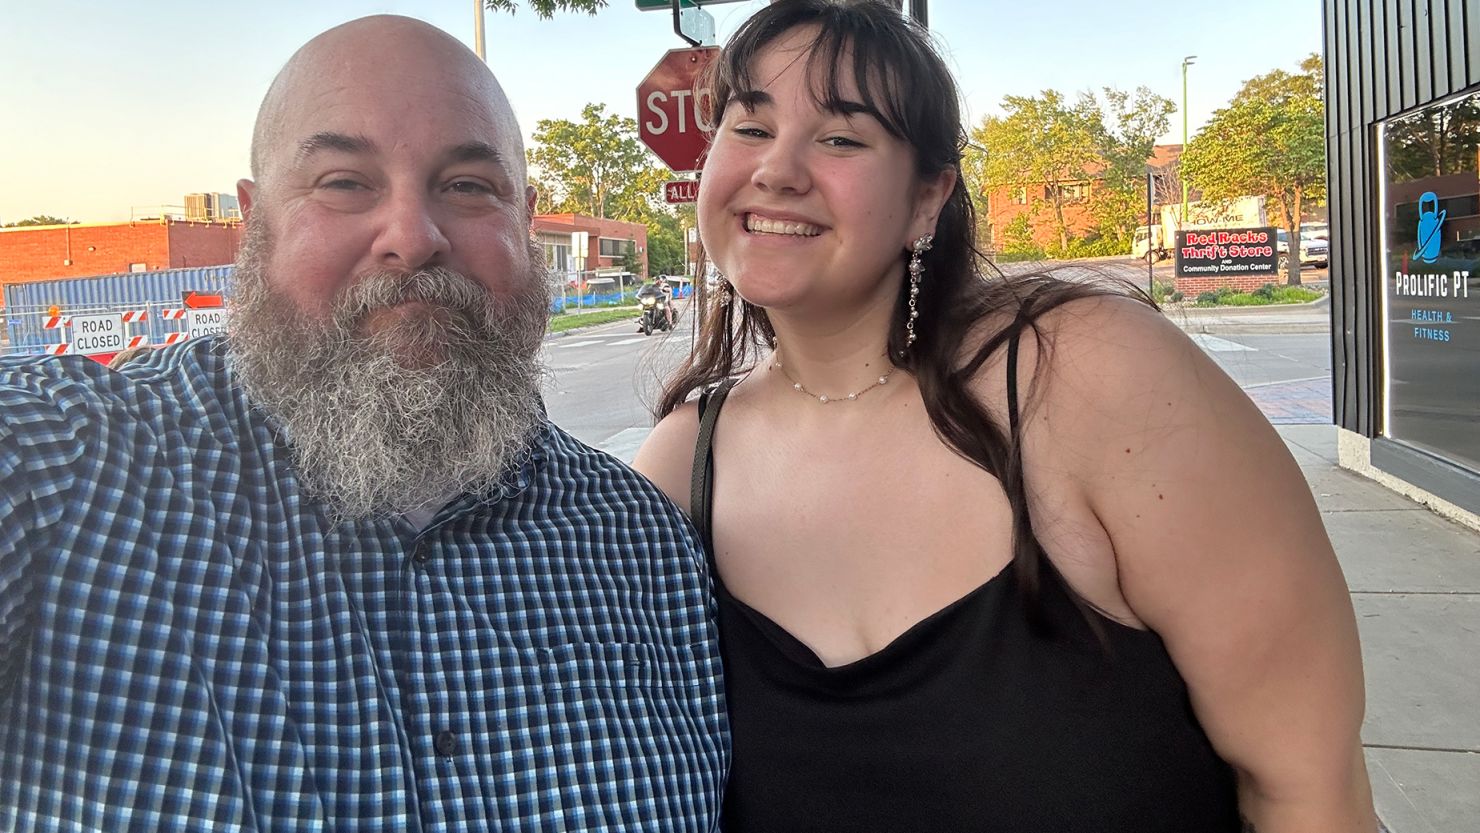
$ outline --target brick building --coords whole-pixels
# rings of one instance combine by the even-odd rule
[[[627,252],[631,251],[637,258],[638,266],[632,270],[639,277],[646,276],[648,263],[647,228],[644,224],[597,218],[579,214],[537,214],[533,222],[533,234],[537,243],[543,247],[548,266],[554,273],[570,275],[578,270],[577,252],[572,251],[573,234],[579,232],[587,233],[584,272],[623,270]]]
[[[1039,182],[997,186],[987,189],[985,205],[986,238],[981,242],[1000,250],[1004,246],[1003,233],[1014,220],[1023,216],[1027,217],[1033,241],[1042,248],[1058,244],[1058,235],[1052,203],[1055,189],[1063,193],[1065,222],[1071,237],[1081,237],[1096,226],[1091,210],[1091,198],[1100,185],[1104,165],[1092,164],[1086,167],[1086,179],[1055,184]],[[1158,204],[1166,201],[1161,191],[1171,190],[1166,180],[1174,179],[1182,150],[1182,144],[1155,145],[1147,163],[1158,175]],[[1180,202],[1181,194],[1177,189],[1176,200]]]
[[[195,222],[167,219],[116,223],[0,228],[0,284],[227,264],[232,263],[241,244],[242,228],[239,222]]]

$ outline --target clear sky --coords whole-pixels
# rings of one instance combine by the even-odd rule
[[[228,191],[247,170],[250,132],[259,100],[282,62],[311,35],[347,19],[387,11],[422,18],[472,44],[474,0],[153,0],[122,4],[93,0],[0,0],[0,223],[44,213],[87,222],[129,219],[132,209],[181,204],[188,191]],[[1199,56],[1189,75],[1189,111],[1192,131],[1235,93],[1244,80],[1275,68],[1293,69],[1302,57],[1323,47],[1318,0],[1245,0],[1235,6],[1209,2],[1174,3],[1122,0],[930,0],[930,23],[960,82],[973,122],[995,111],[1002,97],[1054,88],[1069,94],[1110,85],[1130,90],[1141,84],[1180,103],[1182,57]],[[614,0],[595,16],[567,13],[543,22],[525,9],[514,15],[489,12],[486,17],[487,53],[528,135],[539,118],[576,118],[587,102],[605,102],[611,112],[636,117],[635,87],[665,50],[684,45],[672,32],[670,14],[636,11],[633,0]],[[767,0],[712,5],[721,42]],[[1179,113],[1164,141],[1181,141]]]

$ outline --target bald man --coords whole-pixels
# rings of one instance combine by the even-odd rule
[[[528,238],[535,192],[527,185],[519,130],[502,91],[485,66],[451,36],[407,18],[371,17],[329,30],[295,54],[266,94],[252,141],[252,178],[238,184],[248,234],[235,271],[230,336],[193,341],[117,371],[70,356],[0,364],[0,830],[710,831],[729,755],[705,564],[690,527],[659,491],[616,461],[581,445],[545,419],[535,358],[546,322],[548,284]]]

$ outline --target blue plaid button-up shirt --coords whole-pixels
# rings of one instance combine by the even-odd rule
[[[714,828],[729,752],[708,577],[695,535],[676,509],[643,478],[550,425],[492,494],[462,497],[441,510],[423,531],[400,517],[335,526],[300,486],[281,440],[238,391],[217,343],[203,339],[118,373],[85,359],[0,360],[0,830],[704,831]]]

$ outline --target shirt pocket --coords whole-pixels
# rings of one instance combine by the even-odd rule
[[[562,808],[581,808],[583,830],[707,830],[717,809],[721,763],[711,714],[719,679],[704,681],[710,665],[701,648],[640,643],[588,642],[551,647],[545,668],[546,704],[553,724],[561,729],[553,733],[556,758],[568,763],[558,771]]]
[[[544,671],[547,690],[592,693],[610,689],[636,692],[646,689],[662,689],[699,686],[703,663],[696,651],[688,646],[660,646],[649,643],[607,642],[583,642],[561,645],[550,649]]]

